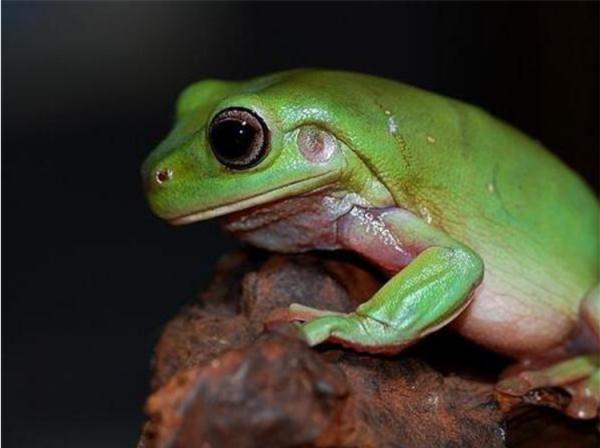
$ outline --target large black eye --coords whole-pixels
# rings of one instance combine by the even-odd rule
[[[269,131],[262,119],[252,111],[242,108],[229,108],[220,112],[212,121],[209,128],[209,139],[212,150],[219,161],[226,166],[235,169],[245,169],[255,165],[263,159],[267,152],[269,144]]]

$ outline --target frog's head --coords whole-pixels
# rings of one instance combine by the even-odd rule
[[[349,91],[353,86],[338,72],[299,71],[281,73],[244,82],[202,81],[185,90],[178,101],[175,127],[163,142],[150,154],[143,167],[143,175],[149,203],[156,214],[174,224],[182,224],[218,216],[285,198],[307,193],[342,182],[366,183],[367,173],[361,173],[354,161],[359,160],[349,148],[354,144],[361,146],[360,137],[371,135],[373,120],[365,120],[360,108],[362,103]],[[385,130],[387,117],[379,110]]]
[[[218,216],[276,200],[313,191],[337,181],[345,165],[340,143],[309,110],[293,108],[293,93],[276,89],[278,77],[273,76],[244,83],[213,81],[202,81],[185,90],[178,101],[176,124],[169,136],[152,152],[144,164],[142,172],[150,206],[156,214],[174,224],[182,224]],[[327,111],[320,110],[322,123]]]

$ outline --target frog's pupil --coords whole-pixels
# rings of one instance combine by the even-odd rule
[[[233,161],[243,158],[249,154],[253,148],[257,132],[247,122],[234,119],[225,120],[215,124],[210,131],[210,138],[214,150],[221,159]]]

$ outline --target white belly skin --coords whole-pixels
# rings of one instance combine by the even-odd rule
[[[348,224],[355,198],[347,196],[340,199],[321,193],[292,198],[242,211],[225,217],[224,228],[238,238],[258,247],[278,252],[296,253],[316,249],[334,250],[350,249],[359,253],[391,275],[398,271],[417,255],[413,250],[408,258],[405,252],[390,250],[389,235],[379,238],[370,234],[361,236],[359,227],[348,230]],[[532,297],[524,297],[523,291],[512,290],[505,281],[490,270],[486,270],[483,281],[473,293],[471,304],[449,325],[463,336],[493,351],[515,358],[524,358],[542,355],[565,344],[574,335],[577,325],[577,318],[542,305]]]
[[[467,338],[493,351],[515,358],[530,358],[545,355],[563,346],[573,337],[577,327],[577,321],[567,314],[545,307],[536,307],[535,302],[530,302],[510,292],[497,293],[507,285],[495,285],[493,274],[486,271],[483,281],[475,291],[471,304],[449,325],[454,329]]]

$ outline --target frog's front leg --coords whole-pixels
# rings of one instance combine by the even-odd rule
[[[362,351],[377,352],[392,352],[397,351],[450,322],[455,317],[468,305],[472,292],[481,280],[483,273],[483,263],[480,257],[471,250],[409,212],[395,208],[386,210],[354,211],[341,225],[340,240],[347,247],[362,253],[384,268],[393,268],[395,261],[406,265],[383,286],[371,299],[361,305],[353,313],[321,315],[302,325],[302,332],[311,346],[330,340]],[[309,315],[306,307],[298,308],[292,305],[291,311],[298,310],[298,317]]]

